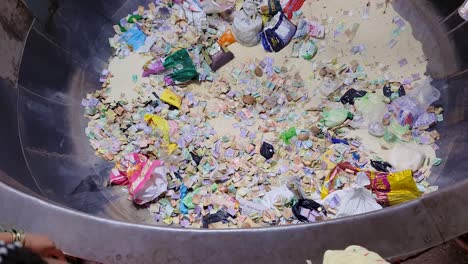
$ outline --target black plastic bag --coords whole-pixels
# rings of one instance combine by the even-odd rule
[[[383,92],[384,96],[388,97],[388,98],[392,99],[392,93],[393,95],[392,87],[392,83],[388,83],[383,86]],[[400,85],[398,89],[398,97],[402,97],[402,96],[406,95],[406,93],[403,85]]]
[[[263,142],[261,147],[260,150],[260,154],[268,160],[268,159],[272,158],[275,152],[274,153],[274,148],[271,144],[264,142]]]
[[[308,199],[299,199],[298,202],[293,205],[292,210],[293,213],[296,218],[303,222],[309,222],[308,218],[304,217],[301,213],[301,209],[304,208],[311,210],[314,210],[320,213],[322,213],[326,216],[327,215],[327,211],[326,210],[323,206],[316,202],[312,200]]]
[[[385,172],[389,172],[388,168],[392,168],[391,164],[387,163],[389,162],[381,161],[377,161],[371,160],[371,166],[378,171]]]
[[[340,99],[340,100],[342,104],[346,104],[348,103],[352,105],[354,105],[354,102],[355,98],[359,98],[364,96],[368,93],[365,91],[355,90],[354,88],[350,88]]]
[[[203,228],[208,228],[209,224],[210,224],[218,222],[227,222],[228,220],[229,214],[223,210],[221,210],[213,214],[210,214],[203,216],[202,222],[203,224]]]

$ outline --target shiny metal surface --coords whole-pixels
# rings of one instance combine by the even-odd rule
[[[304,263],[307,258],[318,264],[325,249],[343,248],[350,244],[360,244],[387,257],[396,257],[413,254],[468,232],[468,191],[467,135],[468,121],[468,74],[462,74],[468,67],[468,29],[466,25],[448,36],[447,31],[460,23],[459,17],[454,16],[439,24],[442,20],[460,5],[462,1],[397,0],[394,5],[398,12],[412,24],[416,38],[421,41],[429,62],[427,73],[435,78],[434,84],[443,94],[438,104],[443,105],[445,122],[437,126],[442,137],[438,154],[445,162],[434,170],[430,180],[441,187],[439,191],[415,201],[368,214],[318,223],[284,227],[241,230],[190,230],[144,225],[154,223],[146,210],[139,210],[130,205],[119,188],[103,188],[111,164],[95,156],[83,132],[86,123],[79,104],[85,94],[98,88],[98,77],[110,54],[106,38],[112,36],[112,25],[139,5],[150,1],[116,0],[32,0],[24,2],[20,0],[1,0],[0,5],[0,112],[2,123],[0,140],[0,223],[50,235],[67,253],[108,263],[237,263],[241,262]]]

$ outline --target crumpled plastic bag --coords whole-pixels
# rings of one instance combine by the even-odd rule
[[[389,263],[380,256],[378,254],[359,246],[352,245],[348,247],[344,250],[327,250],[324,255],[323,264],[382,264]]]
[[[265,194],[261,202],[262,204],[268,208],[273,208],[275,203],[280,202],[283,204],[285,204],[291,201],[294,197],[294,193],[292,193],[284,184],[283,186],[277,187],[273,187],[270,191]]]
[[[340,125],[344,123],[344,122],[350,115],[351,114],[347,109],[343,108],[333,108],[335,109],[324,110],[322,113],[322,117],[323,117],[321,121],[326,127],[335,127]]]
[[[257,4],[253,1],[248,0],[243,2],[242,9],[235,13],[233,22],[232,27],[232,32],[238,42],[243,45],[248,47],[256,45],[260,40],[260,36],[259,34],[262,28],[262,21],[261,17],[257,13]]]
[[[367,93],[363,96],[354,99],[354,106],[356,110],[360,112],[365,120],[369,123],[373,121],[381,121],[384,114],[387,110],[387,106],[386,102],[388,99],[384,96],[380,94],[372,93]]]
[[[424,160],[424,154],[417,150],[403,145],[401,144],[397,144],[392,148],[388,157],[388,161],[395,169],[399,171],[409,169],[413,171],[417,171],[422,165]]]
[[[110,178],[110,184],[127,185],[132,199],[135,203],[141,205],[146,203],[152,201],[167,190],[168,183],[166,178],[167,172],[163,162],[158,160],[152,160],[143,155],[135,153],[131,153],[126,155],[119,160],[111,171]]]
[[[265,50],[269,52],[278,52],[288,45],[291,40],[294,36],[296,32],[296,27],[282,12],[278,12],[265,26],[261,34],[262,44]]]
[[[424,113],[429,106],[440,98],[440,92],[434,87],[431,84],[432,79],[428,76],[423,82],[418,85],[406,95],[393,100],[389,107],[390,112],[391,112],[394,119],[399,125],[403,126],[409,126],[410,129],[419,116]]]
[[[324,203],[330,204],[332,200],[339,200],[336,217],[342,217],[366,213],[369,212],[381,209],[382,207],[375,199],[371,191],[365,187],[370,185],[370,181],[368,177],[365,172],[358,172],[354,183],[351,188],[336,191],[329,195],[325,198]]]
[[[314,222],[318,220],[316,219],[324,220],[326,219],[327,213],[327,212],[323,206],[313,200],[309,199],[300,199],[293,205],[292,210],[294,216],[303,222]]]
[[[219,0],[216,1],[212,0],[199,0],[199,5],[203,10],[206,14],[213,14],[222,13],[233,8],[235,4],[235,3],[231,1]]]

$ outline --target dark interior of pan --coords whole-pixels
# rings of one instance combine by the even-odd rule
[[[429,63],[426,72],[434,78],[433,84],[441,91],[441,99],[435,103],[444,107],[444,122],[437,125],[440,135],[438,155],[445,161],[433,170],[430,182],[441,187],[439,191],[415,201],[365,215],[313,224],[289,227],[225,231],[198,231],[140,225],[154,223],[148,212],[132,206],[120,188],[105,188],[109,170],[114,165],[96,157],[84,132],[87,123],[80,105],[81,100],[86,94],[99,88],[98,77],[111,54],[107,39],[113,35],[113,25],[139,5],[146,5],[150,0],[1,0],[0,5],[0,112],[1,118],[0,141],[0,224],[10,224],[49,234],[70,253],[107,262],[133,262],[134,257],[144,262],[158,255],[168,262],[204,261],[211,262],[218,259],[233,263],[250,258],[281,263],[287,260],[302,262],[306,259],[319,259],[324,249],[344,247],[357,242],[377,251],[388,258],[411,254],[467,232],[468,174],[468,71],[468,24],[451,31],[464,21],[457,14],[442,22],[464,1],[395,0],[394,6],[401,16],[410,22],[416,39],[422,42]],[[229,251],[213,255],[205,250],[217,247],[229,247]],[[65,238],[58,227],[67,229],[76,239]],[[130,246],[120,246],[112,241],[125,239]],[[100,253],[93,252],[93,245],[102,247]],[[86,241],[89,246],[77,245],[77,241]],[[179,253],[177,247],[190,248]],[[92,232],[91,238],[81,234]]]

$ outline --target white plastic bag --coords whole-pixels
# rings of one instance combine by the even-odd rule
[[[390,153],[387,161],[398,171],[401,171],[409,169],[416,171],[421,167],[424,160],[424,156],[421,152],[409,147],[407,147],[401,144],[398,144],[393,147]]]
[[[363,172],[359,172],[356,177],[355,182],[351,188],[336,191],[327,196],[324,201],[325,203],[330,204],[332,200],[339,201],[339,205],[337,211],[336,217],[342,217],[366,213],[383,208],[378,204],[373,196],[371,191],[365,188],[365,186],[369,185],[370,181],[367,175]]]
[[[270,191],[265,194],[262,200],[262,204],[268,208],[273,208],[275,203],[279,202],[286,203],[290,201],[290,200],[294,198],[294,194],[284,185],[283,186],[277,187],[273,187]]]
[[[221,0],[216,1],[212,0],[199,0],[199,4],[200,6],[206,14],[212,14],[221,13],[226,11],[234,7],[234,2],[227,1]]]
[[[257,13],[257,4],[252,1],[245,1],[241,10],[236,12],[233,22],[232,27],[232,32],[239,43],[245,46],[255,46],[260,40],[260,36],[259,34],[262,28],[262,21],[261,17]]]

